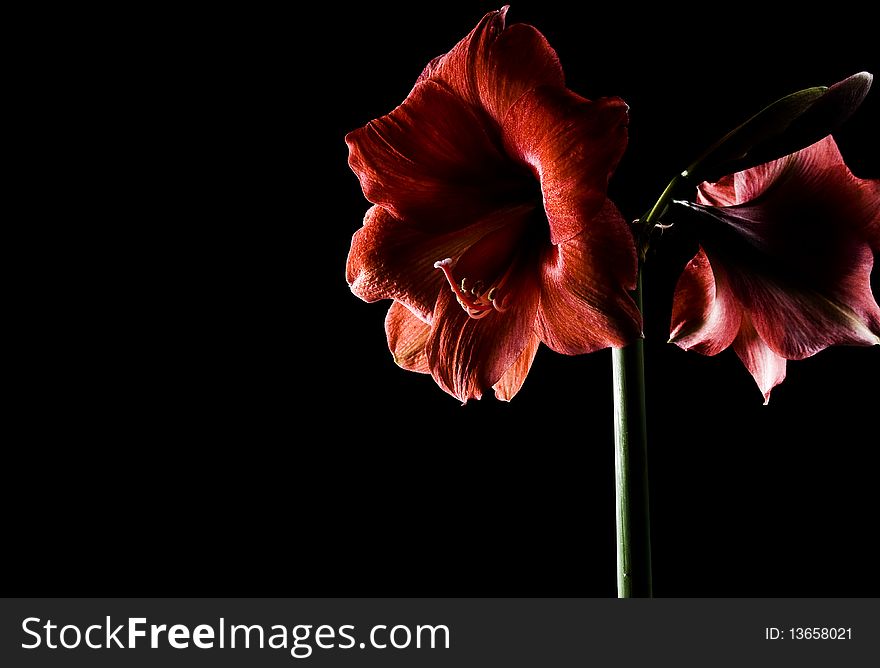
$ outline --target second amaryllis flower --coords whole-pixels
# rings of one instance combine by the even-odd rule
[[[731,345],[750,372],[768,402],[772,388],[785,379],[786,361],[804,359],[832,345],[880,345],[880,309],[871,291],[872,250],[880,250],[880,180],[858,179],[847,168],[831,136],[792,155],[699,186],[697,203],[679,202],[681,222],[699,239],[701,247],[680,278],[674,299],[670,340],[682,348],[713,356]]]
[[[627,291],[635,287],[637,264],[633,238],[623,218],[606,196],[607,183],[627,144],[627,106],[618,97],[589,101],[566,89],[557,55],[538,31],[525,24],[505,25],[506,8],[486,15],[474,30],[449,52],[429,63],[405,101],[389,114],[347,135],[351,166],[372,206],[352,240],[346,275],[353,292],[366,301],[394,299],[385,321],[388,343],[396,362],[405,369],[431,374],[440,387],[464,402],[494,388],[497,397],[509,400],[521,387],[541,341],[560,353],[577,354],[629,343],[641,334],[641,317]]]

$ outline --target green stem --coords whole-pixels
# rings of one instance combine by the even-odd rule
[[[679,184],[681,180],[687,178],[688,170],[684,170],[681,174],[677,175],[669,182],[661,195],[648,213],[641,222],[644,224],[649,225],[662,215],[664,209],[674,190]]]
[[[658,199],[650,210],[641,220],[637,221],[636,240],[640,260],[644,262],[647,258],[648,246],[651,240],[653,230],[656,226],[668,207],[668,202],[679,185],[688,178],[689,170],[684,170],[670,181]]]
[[[612,350],[612,362],[614,402],[616,510],[617,542],[617,572],[618,594],[620,598],[652,596],[652,578],[650,532],[644,366],[644,341],[640,339],[626,347]],[[670,199],[681,183],[687,180],[693,167],[699,164],[699,159],[690,167],[674,177],[668,184],[649,212],[639,222],[637,240],[639,255],[637,286],[633,296],[639,311],[643,313],[642,294],[642,267],[646,258],[652,232],[666,211]]]
[[[645,412],[644,357],[643,339],[625,347],[612,350],[612,360],[614,395],[616,508],[617,526],[617,568],[618,598],[651,597],[652,587],[647,462],[647,448]],[[638,308],[642,310],[640,269],[637,289],[634,295]]]

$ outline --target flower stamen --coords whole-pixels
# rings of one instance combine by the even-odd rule
[[[486,291],[485,284],[482,280],[476,280],[468,290],[468,280],[465,276],[458,282],[453,275],[451,267],[453,261],[451,257],[434,263],[434,268],[442,270],[448,282],[459,303],[471,318],[478,319],[484,317],[494,310],[499,311],[506,310],[496,300],[498,285],[493,285]]]

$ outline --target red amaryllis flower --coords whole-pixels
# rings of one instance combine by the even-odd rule
[[[698,204],[683,203],[696,214],[690,222],[702,247],[685,269],[677,285],[673,306],[671,341],[684,349],[713,356],[731,345],[755,379],[767,403],[771,390],[785,378],[786,361],[807,358],[833,344],[870,345],[880,344],[880,309],[871,292],[872,249],[880,246],[880,181],[857,179],[846,166],[831,136],[792,155],[698,186]]]
[[[466,38],[427,66],[404,102],[390,113],[347,135],[351,166],[372,206],[352,240],[346,275],[353,293],[366,301],[394,299],[386,319],[387,342],[396,362],[405,369],[431,374],[442,389],[465,402],[494,386],[496,397],[508,400],[520,390],[541,341],[560,353],[578,354],[627,343],[640,335],[640,314],[626,291],[634,288],[637,268],[634,242],[626,223],[606,195],[607,182],[626,146],[627,105],[616,97],[591,102],[566,89],[557,55],[537,29],[521,23],[505,27],[506,8],[487,14]]]

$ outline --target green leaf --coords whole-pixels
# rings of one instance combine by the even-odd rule
[[[873,78],[869,72],[861,72],[831,86],[809,88],[791,94],[776,101],[730,132],[712,146],[687,169],[687,177],[697,181],[713,181],[723,176],[764,163],[794,152],[812,144],[837,130],[859,106],[869,91]]]

